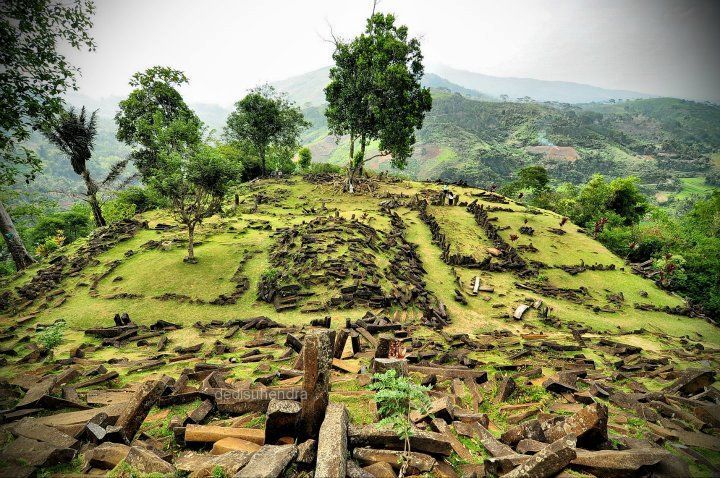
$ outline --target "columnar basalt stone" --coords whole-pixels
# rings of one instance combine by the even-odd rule
[[[164,375],[162,378],[156,381],[146,382],[142,386],[135,394],[118,418],[115,425],[120,431],[120,435],[125,443],[129,444],[133,439],[152,407],[158,400],[168,386],[171,385],[173,379]]]
[[[299,427],[299,433],[304,438],[312,438],[316,437],[322,423],[329,400],[329,392],[333,351],[333,344],[330,338],[331,335],[328,330],[312,330],[305,336],[303,348],[304,380],[303,386],[305,394],[301,402],[301,411]]]
[[[372,362],[372,372],[375,374],[381,374],[394,369],[398,377],[407,376],[408,372],[408,363],[406,359],[392,358],[374,358]]]
[[[548,478],[554,476],[568,465],[572,460],[576,458],[575,436],[569,435],[557,440],[544,448],[524,463],[520,465],[509,473],[502,476],[508,478]]]
[[[290,400],[282,400],[272,399],[269,404],[266,415],[265,434],[265,444],[276,444],[282,437],[295,437],[297,425],[301,410],[300,402]]]
[[[315,476],[319,477],[334,478],[344,478],[347,473],[347,440],[348,416],[347,411],[344,405],[332,403],[328,406],[326,412],[319,434],[317,454],[317,460],[315,470]]]
[[[279,477],[288,465],[297,455],[297,446],[293,445],[265,445],[253,455],[248,463],[235,476],[235,478],[275,478]]]

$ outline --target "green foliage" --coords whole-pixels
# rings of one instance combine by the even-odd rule
[[[424,73],[419,40],[408,36],[408,27],[395,25],[395,17],[391,14],[375,13],[368,19],[365,32],[348,43],[335,39],[334,64],[330,71],[330,81],[324,90],[328,104],[325,113],[330,132],[339,136],[346,134],[350,136],[351,147],[349,153],[351,180],[356,169],[361,168],[365,160],[366,146],[372,141],[379,140],[379,150],[384,154],[392,154],[392,165],[398,168],[404,168],[412,152],[412,147],[415,142],[415,130],[421,128],[426,112],[431,109],[432,101],[429,89],[421,86],[420,81]],[[358,156],[354,150],[354,143],[358,138],[360,142]]]
[[[135,213],[142,213],[151,210],[168,207],[168,201],[156,191],[150,188],[145,188],[138,186],[133,186],[121,191],[116,194],[116,200],[129,206],[134,206]]]
[[[102,213],[108,225],[124,219],[132,218],[136,213],[137,206],[133,204],[117,198],[112,200],[104,202],[102,206]]]
[[[95,50],[95,44],[90,32],[95,6],[91,0],[76,0],[69,2],[41,0],[8,0],[0,3],[0,42],[3,46],[2,63],[0,70],[0,84],[3,85],[0,98],[0,184],[12,185],[19,173],[29,182],[42,167],[38,156],[25,147],[20,147],[23,153],[17,154],[18,144],[28,139],[32,130],[37,129],[49,122],[61,111],[63,94],[69,89],[75,89],[75,78],[79,70],[61,52],[62,46],[67,45],[78,50],[84,49]]]
[[[70,243],[81,237],[86,236],[92,229],[92,225],[87,207],[82,204],[77,204],[67,211],[48,214],[41,217],[38,221],[35,226],[30,228],[26,235],[30,244],[37,245],[44,243],[48,239],[54,237],[58,231],[62,231],[65,238],[65,243]]]
[[[417,411],[426,414],[432,402],[427,394],[429,388],[418,384],[407,377],[399,377],[395,370],[389,370],[381,374],[375,374],[370,388],[376,391],[374,399],[378,406],[378,412],[382,418],[377,425],[391,427],[405,443],[405,452],[409,451],[409,439],[413,433],[413,427],[409,417],[412,411]]]
[[[268,150],[271,146],[276,148],[276,154],[282,155],[282,150],[296,150],[300,134],[309,124],[304,118],[300,109],[289,100],[285,94],[277,93],[271,85],[264,85],[250,91],[244,98],[235,104],[235,110],[229,115],[224,132],[225,138],[230,142],[246,143],[252,146],[255,154],[259,157],[262,175],[267,172],[266,161]]]
[[[87,168],[87,163],[91,158],[97,131],[97,122],[96,111],[87,118],[85,109],[83,106],[78,114],[73,108],[64,111],[57,120],[47,127],[43,131],[48,140],[67,156],[69,157],[73,171],[77,174],[82,176],[86,186],[86,199],[92,209],[96,226],[101,227],[106,225],[97,196],[99,189],[98,185],[93,181]],[[127,162],[119,162],[111,173],[111,177],[118,177]]]
[[[188,227],[188,261],[194,261],[194,253],[193,240],[195,227],[208,217],[220,212],[223,199],[228,190],[240,177],[241,165],[228,160],[213,147],[201,143],[185,147],[179,147],[171,150],[161,151],[152,167],[145,170],[145,181],[170,202],[170,207],[177,220]]]
[[[549,179],[547,171],[543,166],[529,166],[521,169],[518,173],[517,183],[521,190],[527,188],[535,191],[539,191],[545,189],[549,183]]]
[[[211,474],[211,478],[227,478],[227,476],[225,472],[221,466],[217,465],[212,469]]]
[[[323,173],[335,174],[340,173],[342,169],[338,166],[330,163],[311,163],[309,168],[308,168],[307,172],[313,174],[325,174]]]
[[[62,342],[66,325],[65,322],[57,322],[40,331],[36,337],[38,342],[43,345],[46,349],[51,350],[58,346]]]
[[[130,82],[133,89],[127,98],[119,103],[119,110],[115,117],[117,128],[117,139],[133,147],[131,157],[135,165],[145,180],[157,166],[160,154],[169,147],[182,148],[199,143],[201,139],[201,123],[198,117],[186,104],[176,87],[189,82],[183,72],[167,67],[156,66],[134,74]]]
[[[311,164],[312,158],[312,154],[309,148],[304,147],[299,150],[298,155],[299,158],[298,163],[302,170],[308,170]]]

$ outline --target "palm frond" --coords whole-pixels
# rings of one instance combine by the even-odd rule
[[[130,161],[129,158],[117,162],[113,164],[104,180],[101,183],[102,186],[105,186],[116,181],[125,170]]]

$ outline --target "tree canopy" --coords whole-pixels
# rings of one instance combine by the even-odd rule
[[[58,47],[65,43],[76,49],[95,50],[95,43],[90,33],[95,6],[92,0],[57,1],[45,0],[7,0],[0,3],[0,74],[0,171],[0,184],[13,185],[18,175],[29,181],[33,179],[42,166],[36,154],[19,144],[29,138],[31,132],[52,121],[62,110],[62,96],[67,90],[76,88],[76,79],[79,69],[71,64]]]
[[[144,179],[154,167],[160,153],[165,147],[179,147],[195,144],[201,141],[201,121],[185,102],[176,88],[189,81],[183,72],[169,67],[155,66],[142,72],[134,73],[129,84],[134,88],[126,99],[121,101],[115,119],[118,127],[117,138],[135,148],[130,156]]]
[[[402,169],[411,155],[417,129],[421,128],[426,112],[431,109],[432,101],[429,89],[422,87],[420,81],[424,73],[423,59],[418,38],[409,38],[407,26],[395,26],[395,17],[391,14],[374,13],[367,21],[365,32],[349,42],[335,39],[334,64],[330,71],[330,81],[325,90],[328,106],[325,112],[330,132],[338,136],[350,135],[349,170],[349,180],[350,186],[355,175],[369,159],[365,155],[368,144],[373,141],[378,141],[380,155],[391,155],[393,166]],[[359,151],[355,153],[355,141],[359,141]]]
[[[97,131],[97,112],[94,112],[88,117],[83,106],[78,114],[72,107],[66,111],[49,127],[43,131],[48,140],[69,157],[73,171],[77,174],[82,176],[86,186],[86,198],[91,207],[96,226],[101,227],[106,225],[97,196],[99,189],[97,185],[92,179],[86,164],[91,158]],[[120,164],[124,166],[125,162],[121,161]]]
[[[246,96],[235,104],[235,110],[229,115],[224,132],[225,138],[229,141],[249,144],[260,160],[261,171],[264,176],[267,171],[266,158],[271,147],[277,150],[295,150],[298,146],[300,132],[311,124],[305,120],[301,110],[290,101],[285,94],[279,93],[270,85],[264,85],[250,91]]]

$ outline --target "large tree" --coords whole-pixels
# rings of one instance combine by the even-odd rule
[[[395,26],[395,17],[391,14],[373,13],[368,20],[365,32],[348,43],[335,37],[334,65],[330,71],[330,81],[325,90],[328,106],[325,113],[330,131],[337,136],[348,135],[350,142],[348,172],[348,189],[353,190],[353,181],[366,162],[380,155],[391,155],[393,167],[403,169],[412,153],[416,130],[422,127],[425,113],[431,109],[432,101],[429,89],[422,87],[420,82],[424,73],[423,58],[418,39],[409,37],[407,26]],[[366,150],[371,141],[378,141],[379,153],[366,158]]]
[[[96,125],[97,120],[95,111],[88,117],[83,106],[78,114],[72,107],[63,113],[58,121],[43,131],[48,140],[69,157],[73,171],[82,177],[86,186],[86,199],[91,208],[96,227],[101,227],[106,225],[98,199],[99,186],[92,179],[86,163],[91,159],[97,129]]]
[[[29,138],[31,131],[39,129],[62,111],[62,96],[67,90],[76,88],[75,77],[79,72],[58,49],[59,44],[67,44],[76,49],[94,50],[95,44],[89,32],[95,7],[91,0],[60,1],[42,0],[3,0],[0,4],[0,89],[0,187],[11,187],[20,176],[27,182],[31,181],[41,169],[41,162],[38,156],[20,144]],[[35,261],[28,253],[4,205],[0,202],[0,230],[18,270],[25,268]]]
[[[229,115],[224,132],[225,138],[231,142],[243,142],[251,145],[260,160],[262,176],[266,174],[266,157],[271,147],[280,150],[294,150],[298,147],[300,133],[311,124],[304,119],[301,110],[291,102],[285,94],[279,93],[270,85],[264,85],[250,91],[242,100],[236,102],[234,111]]]
[[[201,141],[201,121],[185,102],[176,87],[189,82],[184,72],[168,67],[156,66],[133,75],[129,84],[134,88],[126,99],[121,101],[115,119],[118,127],[116,137],[132,147],[131,159],[143,177],[155,167],[160,154],[169,142],[171,146],[184,147]],[[170,131],[173,136],[166,136]]]

